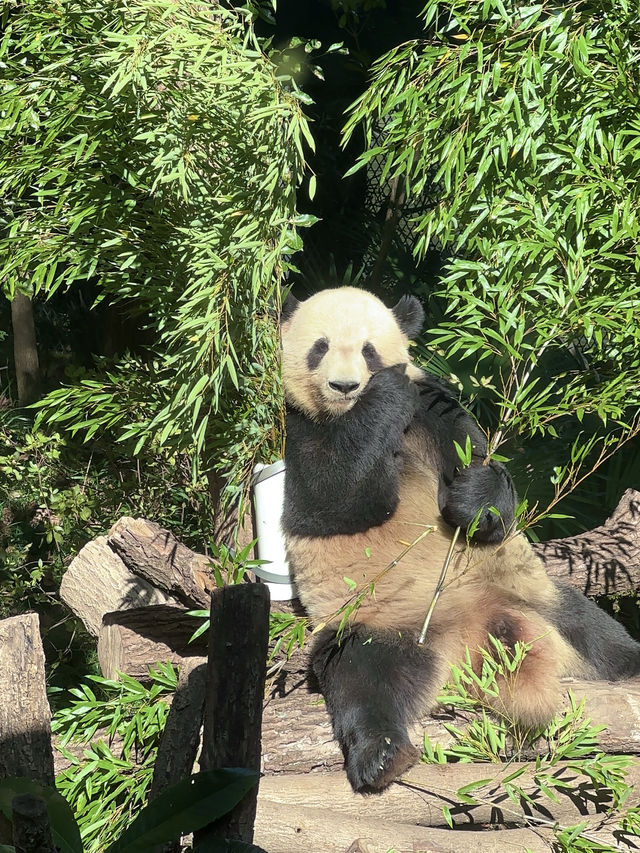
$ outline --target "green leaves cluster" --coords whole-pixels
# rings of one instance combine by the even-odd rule
[[[73,699],[53,715],[52,730],[58,737],[60,750],[70,766],[58,775],[56,782],[57,789],[72,806],[87,853],[104,850],[109,842],[120,835],[147,801],[157,748],[169,710],[165,697],[177,689],[177,675],[170,663],[151,671],[151,685],[147,687],[124,673],[118,682],[94,676],[89,677],[96,686],[98,694],[86,683],[69,691]],[[80,741],[87,744],[81,758],[66,748],[71,741]]]
[[[167,444],[239,480],[259,450],[267,458],[279,451],[281,394],[278,380],[276,325],[268,304],[277,312],[281,282],[291,254],[301,246],[297,228],[309,221],[295,212],[295,192],[304,170],[304,148],[313,143],[296,91],[277,78],[274,68],[261,52],[253,34],[251,14],[221,5],[200,6],[169,0],[101,0],[90,8],[80,2],[5,4],[0,47],[3,81],[0,91],[0,283],[9,296],[18,288],[31,295],[86,283],[100,299],[123,300],[145,327],[153,358],[130,357],[69,388],[53,392],[44,402],[43,418],[89,437],[108,429],[135,450]]]
[[[440,245],[449,259],[439,290],[441,320],[431,331],[432,344],[472,374],[476,398],[492,402],[499,425],[489,445],[492,452],[512,435],[555,435],[568,416],[588,420],[590,428],[624,437],[638,431],[640,406],[640,120],[640,9],[624,0],[531,3],[520,0],[428,0],[423,12],[426,37],[396,47],[375,64],[371,86],[351,108],[344,140],[362,128],[368,147],[354,168],[364,168],[373,157],[384,160],[383,181],[399,176],[410,198],[435,197],[414,220],[417,255]]]

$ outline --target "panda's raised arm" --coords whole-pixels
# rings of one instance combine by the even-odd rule
[[[382,523],[393,513],[397,505],[402,461],[401,453],[405,431],[414,417],[419,399],[418,387],[406,377],[404,364],[380,370],[372,376],[365,390],[351,409],[340,416],[317,422],[293,408],[287,412],[286,478],[287,484],[283,525],[300,535],[317,536],[356,533]]]
[[[473,527],[473,538],[478,541],[499,542],[513,529],[517,499],[511,477],[504,466],[494,461],[486,462],[487,447],[486,438],[471,415],[462,408],[448,388],[435,378],[427,375],[419,382],[420,400],[416,416],[416,422],[430,448],[431,459],[439,474],[439,509],[445,521],[453,527],[461,527],[465,534]],[[472,447],[471,464],[465,468],[459,458],[455,443],[464,449],[469,438]]]

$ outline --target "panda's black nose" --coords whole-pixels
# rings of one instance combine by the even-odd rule
[[[346,395],[355,390],[359,387],[360,382],[346,381],[329,381],[329,387],[333,390],[337,391]]]

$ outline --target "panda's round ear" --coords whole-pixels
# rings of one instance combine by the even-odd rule
[[[290,291],[287,295],[282,305],[280,321],[283,322],[289,319],[294,313],[300,304],[300,302]]]
[[[419,335],[422,330],[425,318],[424,309],[416,297],[411,295],[404,295],[398,302],[392,311],[403,333],[410,339],[412,339]]]

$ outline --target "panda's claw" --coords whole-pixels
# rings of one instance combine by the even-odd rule
[[[377,793],[383,790],[418,760],[418,752],[403,734],[395,737],[383,736],[366,736],[360,735],[355,742],[351,744],[345,763],[345,767],[349,781],[354,791],[362,793]]]

